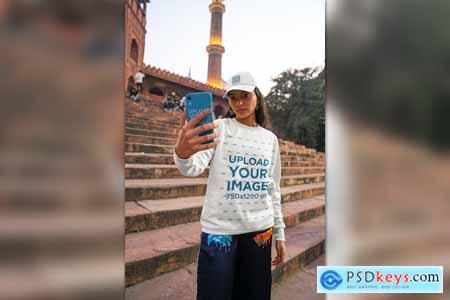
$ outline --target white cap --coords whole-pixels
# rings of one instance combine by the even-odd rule
[[[226,90],[225,95],[227,95],[230,91],[235,90],[241,90],[249,92],[253,92],[255,88],[257,85],[252,75],[248,72],[239,72],[232,76],[229,80],[226,85]]]

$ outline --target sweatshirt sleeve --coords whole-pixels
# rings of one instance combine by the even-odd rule
[[[190,177],[194,177],[198,176],[203,173],[205,169],[208,165],[214,153],[215,148],[213,148],[197,152],[186,159],[183,159],[178,156],[175,151],[175,145],[173,148],[173,156],[175,164],[178,169],[182,175]]]
[[[281,160],[278,141],[278,139],[275,135],[274,149],[273,158],[273,167],[272,172],[273,184],[269,192],[271,196],[273,204],[274,216],[274,234],[275,240],[285,240],[285,235],[284,228],[286,227],[283,219],[281,201],[281,190],[280,186],[281,174]]]

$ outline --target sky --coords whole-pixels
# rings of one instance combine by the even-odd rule
[[[222,57],[222,79],[227,80],[235,73],[245,71],[250,72],[255,78],[263,94],[267,94],[273,85],[272,78],[290,68],[324,66],[325,58],[325,0],[225,0],[225,10],[222,27],[222,43],[225,48],[225,52]],[[165,69],[183,76],[187,76],[191,67],[191,78],[206,83],[208,58],[206,47],[209,42],[211,15],[207,7],[212,0],[151,0],[147,7],[147,30],[144,63]]]

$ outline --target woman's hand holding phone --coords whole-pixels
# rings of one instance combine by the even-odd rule
[[[216,122],[200,125],[202,126],[194,127],[209,113],[212,111],[208,109],[197,115],[188,122],[186,124],[186,117],[185,113],[182,114],[181,125],[176,144],[175,149],[177,156],[183,159],[186,159],[197,152],[215,147],[219,142],[218,140],[205,144],[202,144],[219,136],[219,133],[216,132],[209,135],[199,136],[199,134],[205,131],[216,128],[218,126]]]

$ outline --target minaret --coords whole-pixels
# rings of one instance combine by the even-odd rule
[[[207,83],[213,86],[217,87],[222,88],[222,80],[221,71],[222,59],[222,55],[225,51],[225,49],[222,45],[222,16],[225,10],[224,0],[212,0],[209,7],[211,14],[210,42],[207,47],[207,51],[209,55],[208,62],[208,72]]]

